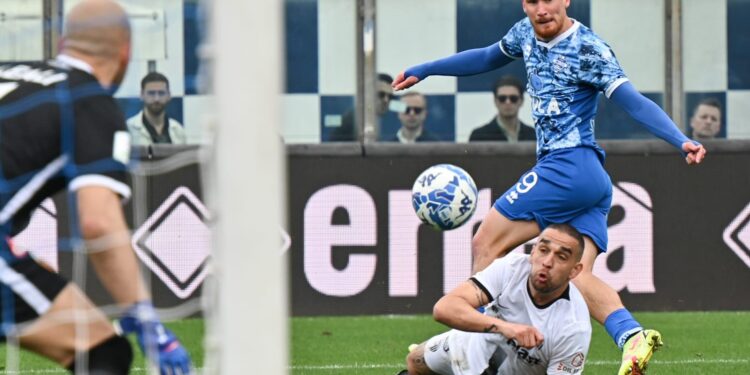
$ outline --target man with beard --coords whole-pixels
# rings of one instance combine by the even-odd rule
[[[171,97],[168,79],[163,74],[156,72],[150,72],[141,80],[141,99],[144,104],[143,110],[126,121],[134,145],[165,144],[186,144],[184,128],[179,122],[167,116],[166,109]]]
[[[440,334],[413,348],[407,358],[408,369],[399,374],[423,375],[440,374],[444,375],[513,374],[575,374],[582,373],[591,338],[591,327],[589,315],[583,296],[570,281],[582,271],[583,237],[574,227],[566,224],[551,224],[542,232],[530,255],[510,254],[495,261],[486,268],[458,286],[438,301],[433,311],[436,320],[454,329]],[[483,315],[475,308],[488,305]]]

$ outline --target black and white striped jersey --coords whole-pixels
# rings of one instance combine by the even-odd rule
[[[31,211],[44,199],[64,189],[74,191],[84,186],[95,185],[107,187],[125,198],[130,198],[130,189],[126,183],[126,165],[129,158],[130,144],[123,114],[110,93],[101,86],[93,75],[91,67],[83,61],[62,54],[55,60],[45,63],[0,65],[0,234],[13,236],[22,230],[28,222]]]

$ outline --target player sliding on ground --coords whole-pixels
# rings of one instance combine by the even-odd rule
[[[407,358],[408,370],[400,373],[415,375],[486,375],[493,374],[535,375],[575,374],[582,373],[591,338],[591,323],[585,301],[577,288],[568,282],[584,269],[581,262],[584,245],[583,236],[568,224],[552,224],[542,232],[530,255],[513,254],[497,260],[439,300],[434,309],[435,319],[455,329],[433,337],[412,349]],[[475,308],[489,304],[484,315]]]
[[[683,135],[669,117],[655,104],[640,94],[629,81],[608,45],[589,29],[566,15],[570,0],[522,0],[522,6],[527,17],[515,24],[500,41],[485,48],[468,50],[446,58],[412,67],[399,74],[393,82],[394,89],[403,90],[432,75],[465,76],[497,69],[516,59],[523,59],[527,73],[528,85],[537,137],[537,164],[495,202],[494,207],[485,217],[472,242],[475,272],[483,269],[494,260],[536,236],[551,223],[569,223],[585,236],[585,249],[583,259],[584,269],[574,282],[584,296],[592,316],[603,325],[623,353],[619,374],[638,374],[645,368],[654,351],[662,344],[660,332],[643,329],[623,305],[617,292],[591,273],[597,253],[607,251],[607,231],[606,220],[611,204],[612,184],[604,168],[604,152],[594,140],[594,128],[598,92],[603,93],[651,132],[681,151],[688,164],[700,164],[706,153],[704,147]]]

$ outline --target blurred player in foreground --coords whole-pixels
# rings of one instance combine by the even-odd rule
[[[61,52],[55,60],[45,64],[20,64],[0,66],[0,181],[4,189],[0,193],[0,222],[3,238],[0,242],[0,305],[4,338],[12,335],[18,339],[21,346],[47,357],[72,371],[93,374],[128,374],[132,358],[132,350],[128,341],[116,333],[108,318],[98,310],[76,285],[65,280],[25,253],[14,248],[10,239],[27,225],[32,211],[44,199],[64,189],[71,191],[73,233],[80,231],[92,263],[104,286],[126,311],[119,323],[123,333],[135,333],[145,354],[159,365],[162,374],[187,374],[191,372],[188,354],[173,334],[161,324],[151,303],[130,242],[121,202],[131,196],[131,190],[125,183],[130,144],[123,115],[111,94],[124,77],[130,54],[130,27],[125,11],[112,0],[83,0],[67,14]]]
[[[524,59],[537,137],[537,164],[499,198],[484,219],[472,242],[475,272],[484,269],[489,263],[536,236],[551,223],[569,223],[585,236],[585,249],[583,259],[584,269],[574,282],[585,298],[592,316],[604,326],[617,345],[624,350],[619,374],[639,373],[645,368],[654,351],[662,342],[660,333],[653,330],[644,330],[623,305],[616,291],[592,274],[592,270],[597,254],[607,250],[607,215],[611,206],[612,183],[604,168],[604,152],[596,143],[593,130],[598,94],[602,92],[650,131],[682,152],[688,164],[699,164],[707,153],[703,146],[687,138],[657,105],[640,94],[629,81],[609,46],[587,27],[568,17],[566,12],[571,0],[522,0],[522,6],[527,17],[516,23],[500,41],[487,47],[465,51],[449,57],[409,68],[397,76],[393,84],[396,90],[405,89],[432,75],[462,76],[476,74],[499,68],[516,59]]]
[[[497,260],[439,300],[433,309],[435,319],[455,329],[431,338],[411,350],[407,358],[408,372],[401,372],[416,375],[441,374],[445,375],[510,374],[575,374],[582,373],[591,338],[591,327],[589,313],[582,295],[569,281],[577,276],[583,268],[581,261],[585,241],[579,232],[567,224],[551,224],[541,234],[530,255],[512,254]],[[484,315],[475,308],[489,304]]]

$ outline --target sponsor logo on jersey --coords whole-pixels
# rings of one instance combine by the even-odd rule
[[[581,351],[572,356],[569,363],[563,362],[558,363],[556,367],[557,370],[573,374],[579,373],[582,369],[585,357]]]
[[[556,73],[560,73],[568,69],[570,66],[566,61],[566,57],[561,55],[557,56],[553,62],[552,67],[553,69]]]
[[[583,365],[585,356],[584,355],[582,352],[577,352],[573,357],[571,361],[571,364],[575,367],[580,367]]]
[[[521,347],[517,344],[515,340],[509,339],[506,343],[511,346],[516,353],[517,358],[522,361],[530,365],[541,365],[541,359],[533,355],[531,351]]]
[[[559,371],[568,372],[566,373],[574,374],[580,372],[580,368],[576,368],[572,367],[568,364],[562,362],[557,365],[556,369]]]

